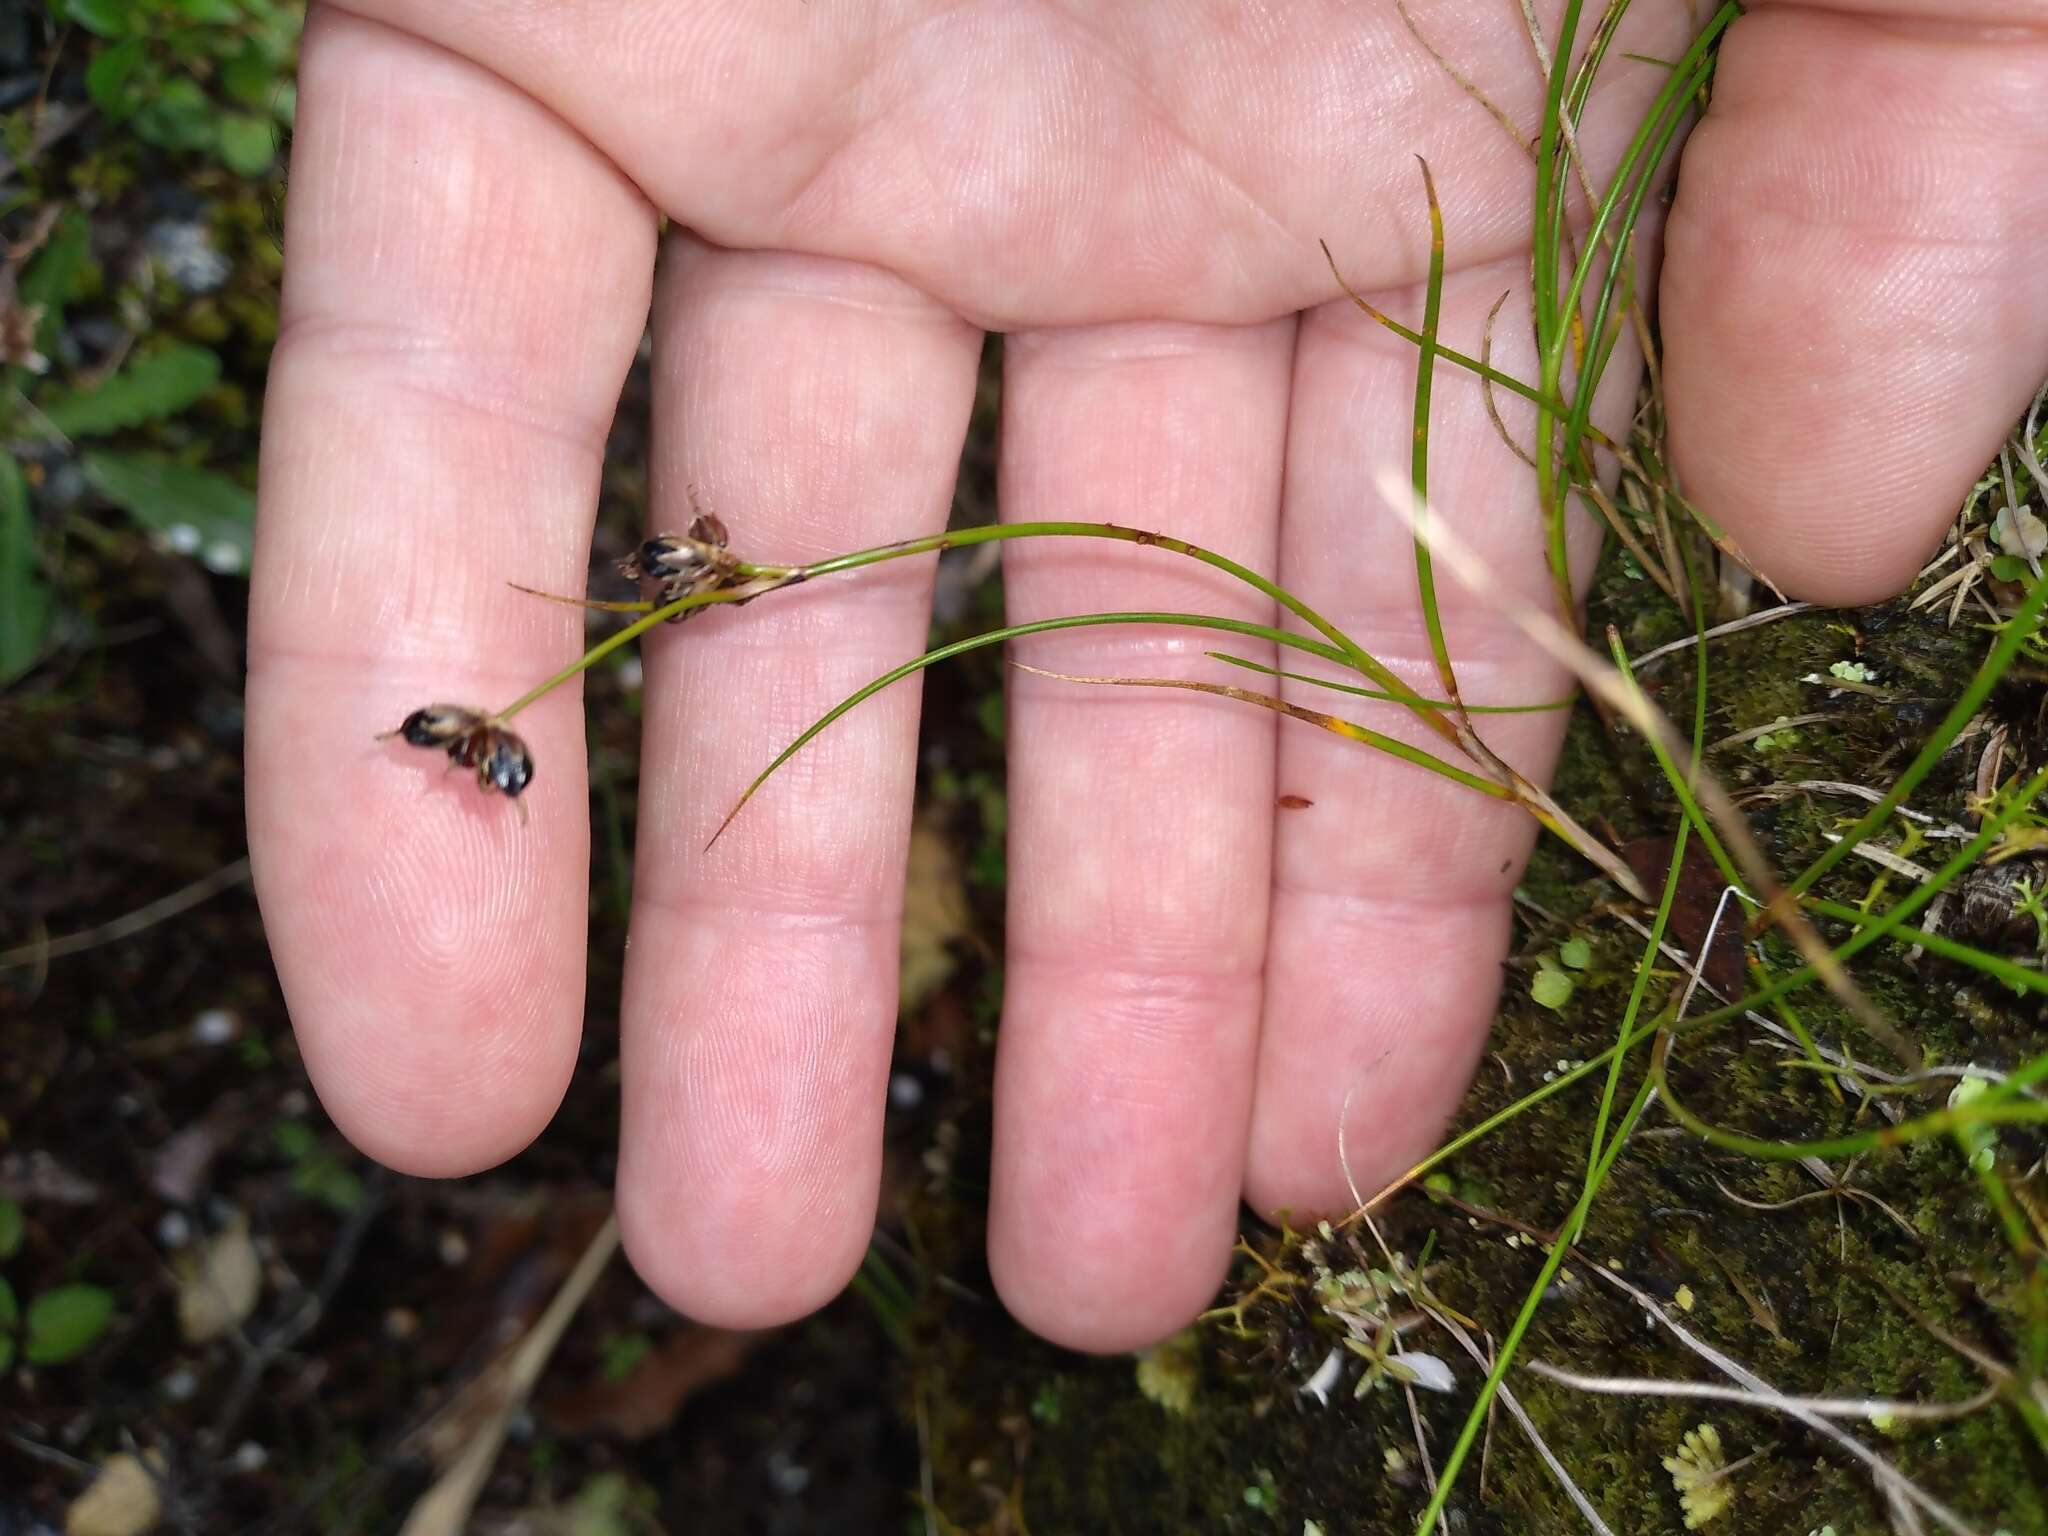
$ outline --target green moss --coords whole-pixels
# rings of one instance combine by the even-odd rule
[[[932,1411],[932,1454],[940,1506],[963,1529],[991,1529],[1005,1501],[1037,1532],[1298,1531],[1307,1519],[1334,1531],[1405,1532],[1427,1498],[1404,1399],[1389,1391],[1352,1399],[1356,1360],[1326,1407],[1300,1391],[1338,1335],[1302,1283],[1248,1312],[1248,1337],[1205,1328],[1203,1385],[1183,1415],[1161,1413],[1140,1395],[1129,1360],[1081,1362],[1026,1337],[997,1312],[933,1296],[917,1370]],[[1796,1163],[1758,1161],[1706,1147],[1652,1110],[1593,1209],[1582,1250],[1666,1300],[1688,1288],[1684,1326],[1787,1392],[1958,1401],[1984,1388],[1980,1371],[1908,1314],[2005,1362],[2018,1360],[2023,1323],[2018,1266],[1954,1144],[1928,1142],[1859,1159],[1848,1179],[1869,1198],[1826,1194],[1772,1211],[1745,1208],[1816,1194],[1823,1186]],[[1896,604],[1854,614],[1805,614],[1712,643],[1709,741],[1788,714],[1827,714],[1768,758],[1736,746],[1714,760],[1731,789],[1765,790],[1747,808],[1768,856],[1781,870],[1804,866],[1865,802],[1811,790],[1780,796],[1770,786],[1799,779],[1886,786],[1976,665],[1986,637]],[[1382,1214],[1388,1241],[1410,1256],[1432,1239],[1432,1291],[1499,1337],[1543,1262],[1541,1247],[1436,1195],[1550,1231],[1566,1216],[1582,1176],[1596,1079],[1520,1115],[1509,1134],[1466,1150],[1433,1189],[1394,1201]],[[1568,936],[1589,946],[1568,1008],[1536,1007],[1524,982],[1508,986],[1493,1041],[1503,1066],[1478,1077],[1460,1120],[1470,1125],[1611,1042],[1642,942],[1600,913],[1614,893],[1568,852],[1546,842],[1530,867],[1523,890],[1569,927],[1530,933],[1526,970]],[[1677,1531],[1682,1504],[1664,1463],[1705,1416],[1695,1402],[1587,1395],[1516,1370],[1509,1383],[1577,1484],[1617,1531]],[[1715,1404],[1712,1413],[1731,1463],[1730,1500],[1706,1528],[1726,1535],[1888,1528],[1869,1477],[1807,1430],[1777,1415]],[[1852,1430],[1985,1529],[2048,1533],[2048,1466],[2017,1413],[1998,1405],[1957,1421]],[[1933,1059],[2007,1065],[2048,1047],[2039,1011],[1947,964],[1882,948],[1859,961],[1858,982]],[[1835,1134],[1871,1122],[1750,1029],[1686,1037],[1672,1065],[1672,1088],[1707,1119],[1775,1137]],[[1521,1357],[1597,1374],[1703,1380],[1714,1372],[1571,1258],[1525,1340]],[[1580,712],[1558,773],[1560,801],[1622,842],[1669,833],[1676,809],[1643,743]],[[1569,1530],[1579,1522],[1554,1479],[1504,1413],[1496,1420],[1484,1475],[1469,1464],[1449,1507],[1467,1531]],[[1641,648],[1673,637],[1676,619],[1648,587],[1609,572],[1594,607]],[[1457,1434],[1479,1372],[1438,1338],[1428,1347],[1454,1362],[1460,1392],[1417,1395],[1436,1458]],[[1961,746],[1912,800],[1939,820],[1962,819],[1979,748]],[[979,1209],[942,1198],[920,1220],[959,1267],[978,1263]],[[1816,990],[1796,997],[1801,1019],[1824,1043],[1884,1062],[1832,999]],[[1690,656],[1645,674],[1668,713],[1690,717]],[[1861,898],[1883,872],[1849,859],[1826,885],[1838,900]],[[2039,1134],[2006,1128],[1999,1146],[2010,1176],[2041,1154]],[[958,1145],[977,1146],[987,1079],[971,1072]],[[1843,691],[1829,667],[1847,658],[1869,668],[1879,695]],[[1302,1255],[1265,1232],[1252,1241],[1307,1282]],[[1902,1103],[1909,1114],[1940,1106],[1944,1083]],[[1913,1227],[1911,1236],[1872,1201],[1881,1198]],[[1031,1412],[1056,1390],[1057,1417]]]

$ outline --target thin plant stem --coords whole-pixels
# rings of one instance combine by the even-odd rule
[[[1444,279],[1445,237],[1442,210],[1428,162],[1418,156],[1427,201],[1430,241],[1422,331],[1414,390],[1414,420],[1411,451],[1411,476],[1419,508],[1427,504],[1431,396]],[[1459,692],[1443,629],[1434,579],[1426,524],[1418,522],[1412,537],[1419,596],[1426,631],[1442,690],[1455,708],[1459,705]]]
[[[1652,1085],[1646,1077],[1610,1143],[1603,1144],[1634,1027],[1656,964],[1680,882],[1689,823],[1679,823],[1663,887],[1643,956],[1637,967],[1615,1044],[1606,1054],[1608,1068],[1588,1150],[1585,1177],[1580,1196],[1504,1340],[1446,1461],[1431,1503],[1417,1529],[1422,1532],[1439,1513],[1531,1320],[1567,1251],[1578,1238],[1586,1216],[1631,1129],[1648,1104]],[[1695,752],[1705,731],[1704,675],[1703,670],[1695,721]]]
[[[1223,652],[1210,651],[1205,653],[1211,659],[1277,678],[1308,684],[1379,702],[1405,703],[1386,692],[1271,666]],[[1478,705],[1444,700],[1423,700],[1427,707],[1440,710],[1460,709],[1469,714],[1496,714],[1507,715],[1554,712],[1571,708],[1578,700],[1573,696],[1529,704]]]
[[[1251,622],[1204,615],[1146,612],[1116,612],[1066,616],[1005,627],[965,638],[921,654],[878,676],[837,703],[797,736],[751,781],[710,839],[715,843],[751,798],[781,766],[838,719],[892,684],[917,672],[975,650],[1040,633],[1112,624],[1160,624],[1225,630],[1325,654],[1325,649],[1301,636]],[[1497,798],[1513,798],[1506,786],[1473,774],[1408,743],[1344,722],[1346,735]],[[1223,692],[1222,685],[1206,685],[1210,689]]]
[[[1978,711],[2048,611],[2048,578],[2034,582],[2019,607],[2006,622],[1996,643],[1957,700],[1933,731],[1917,755],[1891,787],[1856,824],[1787,886],[1788,894],[1799,896],[1887,820],[1936,766],[1954,740]]]
[[[1840,1158],[1944,1135],[1973,1124],[2048,1123],[2048,1105],[2029,1100],[1993,1104],[1990,1092],[1955,1107],[1939,1109],[1912,1120],[1846,1136],[1791,1142],[1752,1137],[1713,1126],[1674,1099],[1668,1083],[1668,1059],[1675,1036],[1668,1030],[1660,1033],[1651,1057],[1651,1077],[1674,1118],[1710,1144],[1760,1159],[1784,1161],[1807,1157]],[[2022,1071],[2048,1071],[2048,1052],[2030,1062]]]

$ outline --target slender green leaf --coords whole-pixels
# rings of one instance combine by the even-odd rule
[[[82,456],[82,467],[88,482],[108,500],[163,537],[175,551],[196,555],[209,569],[221,574],[247,574],[253,534],[254,498],[250,492],[219,473],[148,453],[93,451]]]
[[[10,682],[31,666],[40,654],[54,609],[53,597],[40,572],[25,485],[17,462],[10,456],[0,458],[0,686]]]
[[[39,1365],[55,1364],[70,1360],[87,1350],[104,1332],[113,1315],[115,1302],[112,1292],[91,1284],[72,1284],[38,1295],[27,1307],[23,1354],[28,1363]]]
[[[175,150],[196,150],[209,147],[215,141],[214,117],[216,110],[196,81],[180,76],[168,81],[139,108],[134,118],[134,130],[144,141]]]
[[[1355,696],[1383,702],[1398,703],[1410,709],[1457,710],[1470,715],[1543,713],[1569,709],[1577,701],[1573,696],[1538,703],[1511,705],[1468,705],[1433,699],[1404,700],[1384,691],[1340,682],[1303,673],[1273,667],[1225,652],[1210,651],[1205,653],[1209,658],[1266,675],[1312,685]]]
[[[1213,616],[1154,612],[1119,613],[1068,616],[1005,627],[938,647],[889,670],[840,701],[793,740],[749,784],[712,837],[715,842],[767,779],[835,721],[893,683],[938,663],[979,648],[1038,633],[1108,624],[1156,624],[1217,629],[1252,635],[1320,654],[1325,648],[1307,638],[1247,622]],[[1463,783],[1497,794],[1501,787],[1471,776],[1425,751],[1346,723],[1347,732],[1357,732],[1356,738]],[[498,712],[501,719],[511,712],[511,708]]]
[[[105,434],[177,414],[213,387],[220,374],[220,359],[208,349],[185,343],[176,343],[137,359],[92,390],[62,393],[42,406],[43,416],[64,435],[75,438]]]
[[[0,1260],[11,1258],[20,1248],[24,1239],[25,1222],[21,1206],[11,1199],[0,1195]],[[12,1325],[5,1319],[0,1319],[0,1326]]]
[[[1455,705],[1459,698],[1456,678],[1442,626],[1427,532],[1428,468],[1433,377],[1444,278],[1445,236],[1441,207],[1428,162],[1418,157],[1426,195],[1431,236],[1422,331],[1413,396],[1414,418],[1411,453],[1411,475],[1416,501],[1413,547],[1420,601],[1430,646],[1444,694]]]
[[[1964,690],[1890,789],[1856,824],[1786,887],[1789,894],[1798,897],[1874,832],[1938,764],[2048,614],[2048,579],[2034,583],[2019,608],[2006,620],[1998,640]]]

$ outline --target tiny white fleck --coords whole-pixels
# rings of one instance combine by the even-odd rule
[[[202,543],[202,538],[197,528],[185,523],[176,523],[169,526],[164,533],[165,541],[173,552],[183,555],[191,555],[198,551]]]
[[[192,1234],[191,1222],[182,1211],[172,1210],[165,1213],[159,1220],[156,1227],[156,1236],[161,1246],[167,1249],[183,1248],[190,1241]]]
[[[1338,1348],[1332,1347],[1310,1378],[1298,1389],[1302,1394],[1314,1396],[1324,1407],[1329,1404],[1331,1390],[1336,1384],[1341,1374],[1344,1353]]]
[[[232,542],[225,540],[216,540],[206,546],[201,556],[202,562],[208,569],[218,574],[237,574],[243,569],[244,557],[241,548]]]
[[[191,1026],[192,1037],[200,1044],[218,1046],[234,1040],[238,1030],[236,1017],[226,1009],[215,1008],[205,1010],[195,1017]]]
[[[629,693],[639,691],[643,685],[644,675],[644,666],[638,654],[626,657],[614,670],[621,690]]]
[[[889,1086],[889,1099],[892,1107],[902,1110],[916,1109],[923,1101],[925,1094],[923,1083],[911,1073],[897,1073],[892,1076]]]
[[[782,1495],[793,1497],[803,1492],[811,1480],[810,1469],[794,1461],[785,1451],[776,1450],[769,1453],[767,1469],[771,1483]]]
[[[260,1470],[268,1463],[268,1453],[264,1447],[252,1440],[243,1442],[235,1451],[232,1458],[232,1464],[237,1471],[246,1472],[254,1472]]]

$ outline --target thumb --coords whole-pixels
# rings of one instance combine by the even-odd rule
[[[2048,368],[2048,115],[2040,112],[2040,83],[2048,78],[2048,0],[1859,0],[1815,6],[1758,1],[1726,38],[1710,106],[1685,153],[1668,229],[1661,298],[1672,450],[1683,488],[1765,577],[1794,595],[1841,604],[1880,600],[1908,583]]]

